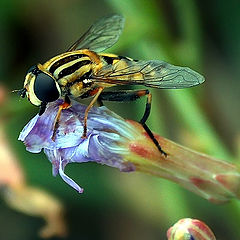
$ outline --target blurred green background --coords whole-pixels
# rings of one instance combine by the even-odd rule
[[[20,100],[11,90],[22,88],[25,74],[29,67],[39,62],[43,62],[56,55],[63,52],[98,18],[114,13],[122,14],[126,19],[125,29],[119,41],[109,52],[127,56],[137,59],[160,59],[177,65],[188,66],[204,75],[207,80],[204,84],[193,89],[179,90],[153,90],[153,108],[148,123],[152,130],[165,137],[197,150],[228,161],[236,162],[240,154],[240,126],[239,122],[240,112],[240,70],[239,66],[240,50],[240,2],[236,0],[221,1],[181,0],[99,0],[50,0],[35,1],[25,0],[1,0],[0,5],[0,53],[0,84],[6,88],[9,93],[7,103],[1,106],[0,113],[13,152],[17,155],[30,183],[54,194],[63,201],[66,209],[66,218],[69,228],[69,235],[66,239],[122,239],[145,240],[166,239],[165,235],[168,228],[180,218],[189,217],[201,219],[207,223],[216,234],[217,239],[240,239],[240,204],[236,201],[223,205],[214,205],[168,181],[137,173],[126,174],[110,168],[91,163],[69,165],[65,171],[85,189],[84,194],[79,195],[59,178],[53,178],[51,174],[51,165],[44,155],[28,153],[22,143],[17,141],[19,133],[25,124],[37,113],[38,109],[25,100]],[[39,239],[37,232],[44,222],[41,218],[27,216],[7,207],[4,201],[0,197],[0,238],[5,240],[30,239]],[[138,120],[142,115],[145,103],[145,98],[135,103],[123,104],[106,104],[109,108],[126,118]]]

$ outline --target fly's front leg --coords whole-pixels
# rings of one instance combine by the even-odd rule
[[[64,102],[65,103],[62,103],[59,107],[54,123],[53,128],[53,132],[52,137],[51,137],[53,141],[55,141],[57,129],[58,129],[60,117],[61,117],[61,113],[63,109],[67,109],[71,107],[71,102],[69,98],[69,97],[66,96]]]
[[[42,102],[40,106],[39,112],[39,116],[40,116],[45,112],[47,104],[47,102]]]
[[[128,90],[128,91],[108,92],[102,92],[98,99],[102,102],[102,100],[111,101],[116,101],[120,102],[129,101],[134,101],[138,99],[143,96],[147,96],[147,100],[144,114],[141,120],[139,121],[153,142],[161,153],[162,154],[166,157],[167,155],[168,154],[164,152],[156,139],[151,131],[146,124],[146,122],[150,114],[151,108],[152,97],[151,93],[147,90]]]
[[[101,107],[104,106],[103,101],[100,99],[100,97],[97,99],[97,103],[99,107]],[[101,96],[101,95],[100,95]]]

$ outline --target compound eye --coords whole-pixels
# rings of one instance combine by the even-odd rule
[[[35,79],[34,86],[34,92],[36,96],[40,101],[45,102],[51,102],[57,100],[60,96],[59,90],[58,90],[56,81],[50,76],[49,75],[42,72],[38,73],[40,74],[37,74]]]

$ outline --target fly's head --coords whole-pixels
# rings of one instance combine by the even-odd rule
[[[25,79],[24,83],[24,87],[23,89],[19,91],[20,96],[24,98],[26,96],[31,103],[36,106],[46,106],[47,103],[50,102],[56,101],[61,95],[61,90],[58,83],[57,82],[53,76],[43,68],[41,64],[39,64],[30,68],[27,73]]]

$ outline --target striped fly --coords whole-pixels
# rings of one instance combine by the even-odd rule
[[[152,95],[147,89],[141,90],[109,91],[103,89],[118,85],[141,85],[154,88],[175,89],[192,87],[202,83],[205,79],[201,75],[187,67],[183,67],[175,66],[165,62],[157,60],[151,60],[147,61],[141,60],[134,60],[130,58],[101,52],[113,46],[118,40],[122,32],[124,24],[124,18],[119,15],[111,15],[113,16],[103,18],[96,22],[65,52],[52,58],[43,64],[38,64],[30,68],[25,76],[24,87],[20,92],[21,97],[27,97],[33,105],[40,106],[40,110],[39,115],[43,114],[48,103],[61,98],[65,101],[59,108],[55,123],[52,139],[54,140],[57,127],[56,127],[61,115],[61,111],[71,106],[71,98],[78,99],[93,97],[85,112],[84,119],[84,129],[82,137],[86,139],[87,133],[87,114],[96,101],[102,104],[102,101],[133,101],[143,96],[147,96],[147,101],[144,114],[140,122],[162,154],[167,155],[161,148],[150,130],[145,123],[150,113]]]

